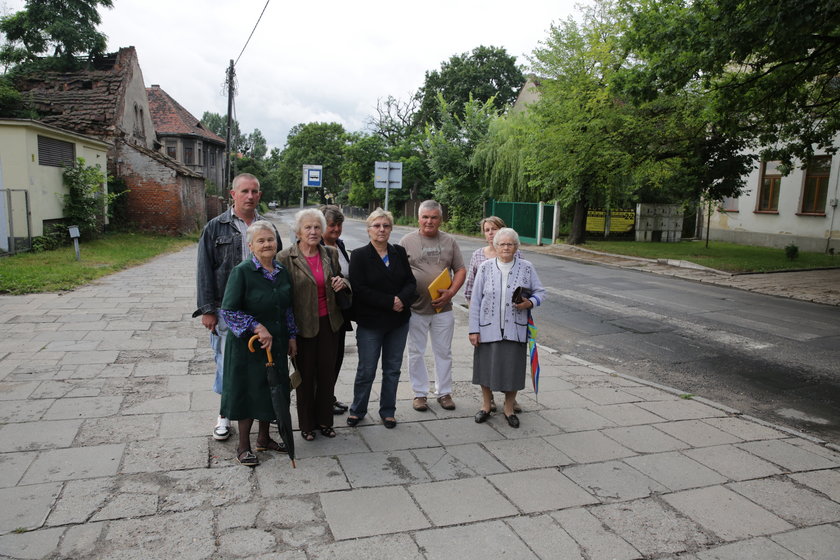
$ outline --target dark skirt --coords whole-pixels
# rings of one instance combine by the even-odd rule
[[[525,388],[527,344],[518,342],[504,340],[490,343],[480,343],[474,350],[474,358],[472,383],[487,387],[494,391],[519,391]]]

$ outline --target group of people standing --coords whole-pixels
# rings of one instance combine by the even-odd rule
[[[451,345],[455,322],[451,301],[466,281],[470,314],[470,341],[475,347],[473,382],[482,387],[483,403],[474,421],[484,423],[495,409],[492,391],[505,392],[504,414],[510,427],[518,427],[516,392],[525,386],[525,332],[529,310],[541,302],[544,292],[532,265],[521,258],[517,233],[495,217],[491,234],[481,222],[489,246],[475,252],[468,271],[454,237],[440,230],[443,209],[433,200],[422,202],[418,212],[419,228],[395,244],[389,242],[394,224],[392,213],[376,208],[366,220],[369,243],[349,253],[340,238],[344,216],[336,205],[302,210],[295,215],[295,242],[284,250],[277,228],[257,213],[261,193],[257,177],[243,173],[232,180],[232,207],[206,225],[199,242],[197,284],[198,306],[194,314],[209,331],[217,369],[213,389],[221,395],[220,413],[212,434],[217,441],[229,438],[232,419],[238,421],[237,461],[255,467],[260,461],[252,450],[286,452],[285,445],[270,438],[269,428],[274,416],[265,373],[265,354],[249,350],[249,340],[282,359],[274,359],[284,381],[288,379],[287,355],[294,360],[301,379],[296,391],[298,424],[303,440],[335,436],[333,417],[349,409],[346,425],[354,427],[366,417],[377,368],[381,360],[380,417],[385,428],[396,428],[396,395],[406,345],[414,410],[427,411],[432,392],[443,409],[454,410]],[[352,403],[348,406],[335,399],[334,388],[343,361],[346,333],[353,330],[354,321],[358,360]],[[424,358],[430,340],[435,364],[435,386],[433,392]],[[446,270],[450,281],[430,295],[429,286]],[[253,421],[259,421],[255,448],[250,444]]]

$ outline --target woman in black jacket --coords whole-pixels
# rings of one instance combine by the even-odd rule
[[[377,208],[366,219],[370,243],[352,252],[350,264],[350,276],[354,288],[353,311],[357,325],[356,334],[358,353],[358,365],[354,388],[354,398],[347,421],[348,426],[356,426],[366,414],[371,390],[380,356],[382,360],[382,381],[379,413],[386,428],[395,428],[396,396],[404,350],[408,333],[411,304],[417,299],[415,280],[404,248],[388,243],[393,226],[393,218],[390,212]]]

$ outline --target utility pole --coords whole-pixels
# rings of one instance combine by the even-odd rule
[[[233,99],[235,91],[235,77],[234,62],[231,58],[227,73],[226,82],[228,93],[227,116],[226,139],[225,181],[227,182],[222,191],[228,191],[231,187],[230,183],[232,178],[231,173],[231,136],[232,114]]]

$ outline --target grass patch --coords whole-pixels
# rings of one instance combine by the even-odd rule
[[[23,294],[71,290],[95,279],[144,262],[158,255],[174,251],[196,242],[196,236],[179,238],[160,235],[133,233],[115,233],[106,235],[97,240],[80,244],[81,261],[75,261],[75,249],[71,246],[38,253],[26,253],[0,258],[0,293],[19,295]]]
[[[840,267],[840,257],[822,253],[799,252],[796,260],[789,260],[784,249],[742,245],[723,242],[710,242],[708,249],[703,241],[683,241],[676,243],[656,243],[629,241],[610,241],[588,240],[583,247],[604,252],[655,259],[684,260],[715,269],[730,272],[767,272],[785,270],[833,267]]]

